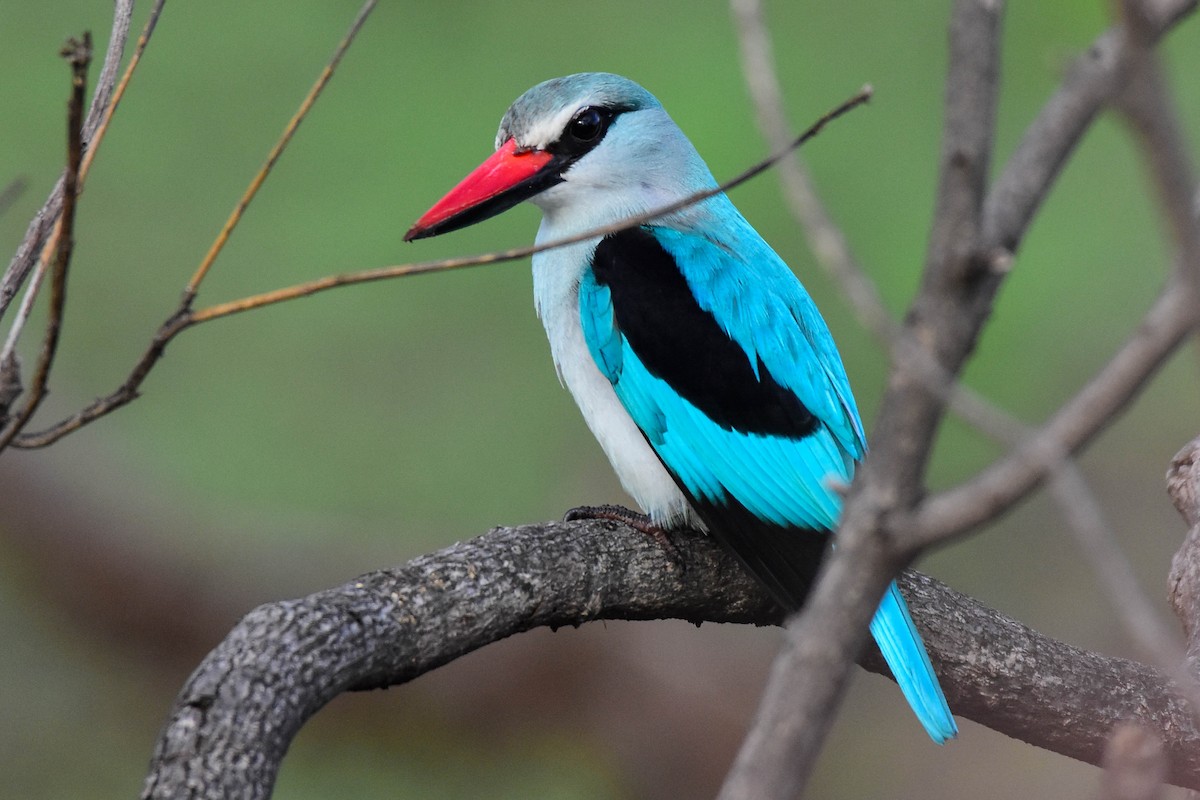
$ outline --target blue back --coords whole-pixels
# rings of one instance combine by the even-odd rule
[[[682,274],[694,300],[743,352],[757,379],[769,377],[795,395],[816,420],[816,426],[792,433],[749,432],[714,420],[661,375],[651,372],[619,326],[612,288],[598,279],[594,269],[585,270],[578,289],[581,327],[592,358],[667,469],[697,508],[743,507],[755,522],[744,531],[717,531],[753,571],[760,572],[786,606],[793,595],[777,589],[788,576],[811,577],[811,572],[776,562],[801,551],[763,541],[762,524],[776,527],[782,537],[809,536],[836,528],[841,509],[841,489],[848,485],[867,445],[846,373],[830,334],[809,295],[788,268],[722,195],[714,205],[722,223],[703,235],[666,227],[646,228]],[[904,600],[894,582],[888,587],[870,629],[908,702],[932,739],[939,743],[957,734],[956,725]],[[707,355],[693,347],[671,355],[680,359],[704,359]],[[671,325],[670,319],[653,321],[653,325]]]
[[[661,378],[650,373],[617,326],[609,288],[598,283],[590,270],[584,273],[579,292],[582,329],[594,361],[613,385],[618,397],[687,493],[715,501],[731,496],[760,518],[781,525],[831,531],[841,511],[837,484],[849,485],[855,463],[865,453],[865,437],[845,371],[826,325],[806,291],[782,261],[725,200],[720,240],[659,226],[648,229],[677,264],[698,304],[712,315],[725,333],[738,344],[757,373],[760,362],[777,382],[793,392],[820,423],[815,433],[802,438],[753,434],[720,427]],[[704,358],[704,353],[680,353],[679,358]]]

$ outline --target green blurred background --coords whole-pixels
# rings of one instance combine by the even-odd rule
[[[0,795],[23,798],[126,797],[136,793],[164,712],[187,673],[243,612],[261,602],[307,593],[505,524],[557,518],[570,505],[626,500],[554,373],[532,305],[525,263],[344,289],[203,326],[178,338],[134,404],[42,452],[6,452],[0,468]],[[530,207],[455,235],[406,246],[400,236],[413,220],[489,152],[497,121],[511,100],[538,80],[585,69],[623,72],[655,91],[720,176],[729,176],[764,153],[745,94],[728,9],[721,2],[506,3],[382,3],[218,262],[199,299],[209,303],[340,271],[528,243],[537,225]],[[665,623],[611,624],[517,636],[399,689],[340,698],[305,728],[284,764],[276,796],[637,798],[711,796],[737,748],[778,642],[778,631]],[[358,0],[259,2],[170,3],[94,168],[81,209],[66,328],[43,424],[116,387],[170,309],[213,236],[357,10]],[[877,97],[805,150],[821,192],[897,314],[917,283],[935,186],[948,2],[770,3],[776,54],[797,129],[868,81]],[[1104,118],[1092,129],[1030,233],[969,372],[969,383],[1027,421],[1041,420],[1095,371],[1132,328],[1161,285],[1169,258],[1135,151],[1117,120]],[[928,744],[890,682],[859,672],[811,790],[812,797],[1001,798],[1092,794],[1097,772],[965,722],[960,740],[942,749]],[[926,557],[922,568],[1051,635],[1114,655],[1133,652],[1050,502],[1036,497],[978,536]],[[10,253],[61,168],[67,69],[55,53],[65,37],[90,29],[102,45],[111,22],[107,2],[3,0],[0,16],[0,184],[24,175],[31,187],[0,220],[0,240]],[[1197,432],[1195,352],[1186,351],[1084,458],[1085,467],[1147,589],[1165,614],[1165,572],[1183,529],[1164,495],[1162,473],[1172,454]],[[1014,3],[1007,16],[997,162],[1001,164],[1070,61],[1108,24],[1105,2]],[[769,175],[735,192],[735,202],[808,284],[838,338],[869,426],[877,405],[886,362],[809,255]],[[1194,132],[1200,124],[1200,23],[1187,22],[1164,48],[1183,114]],[[949,486],[986,464],[998,449],[952,420],[940,440],[931,483]]]

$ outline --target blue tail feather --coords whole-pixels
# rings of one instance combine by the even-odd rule
[[[896,583],[891,582],[870,625],[870,630],[900,689],[930,737],[939,744],[957,735],[957,728],[923,643],[915,627],[912,617]]]

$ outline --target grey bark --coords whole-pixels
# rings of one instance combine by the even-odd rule
[[[247,615],[197,669],[178,695],[155,749],[142,798],[268,798],[287,747],[305,721],[339,693],[402,684],[488,643],[543,625],[553,628],[601,619],[683,619],[693,622],[780,623],[778,610],[725,552],[705,537],[686,533],[674,535],[675,557],[641,533],[608,523],[576,522],[497,528],[479,537],[307,597],[264,605]],[[1143,664],[1083,651],[1049,638],[925,576],[910,572],[901,580],[956,714],[1035,745],[1098,765],[1114,723],[1132,720],[1163,735],[1172,782],[1200,789],[1200,733],[1167,679]],[[886,671],[877,655],[866,654],[862,665],[876,672]]]

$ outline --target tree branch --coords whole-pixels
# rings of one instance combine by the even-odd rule
[[[1196,174],[1188,143],[1164,74],[1156,54],[1148,50],[1141,54],[1124,90],[1117,98],[1117,107],[1134,134],[1157,196],[1160,208],[1178,253],[1178,265],[1194,296],[1200,298],[1200,225],[1194,201],[1197,189]],[[1134,8],[1127,11],[1127,16],[1141,21]]]
[[[1063,86],[1042,110],[988,198],[992,228],[988,236],[1006,238],[998,233],[999,217],[1015,202],[1032,216],[1069,150],[1068,142],[1076,142],[1084,130],[1076,125],[1091,119],[1103,101],[1117,100],[1137,135],[1177,249],[1180,268],[1128,340],[1099,373],[1028,440],[1025,446],[994,463],[970,481],[924,502],[912,526],[925,547],[994,517],[1037,486],[1063,457],[1080,450],[1126,406],[1200,321],[1200,226],[1193,211],[1194,173],[1174,110],[1150,48],[1170,25],[1195,8],[1195,3],[1166,0],[1125,4],[1124,24],[1105,34],[1075,66]],[[1027,219],[1018,225],[1010,214],[1008,235],[1014,245],[1019,239]],[[1019,197],[1013,193],[1018,185],[1028,191]],[[1060,156],[1047,155],[1067,146]]]
[[[226,304],[193,314],[190,309],[199,286],[253,198],[317,99],[378,1],[366,0],[330,59],[271,151],[264,165],[254,177],[186,287],[178,308],[162,324],[124,382],[112,392],[45,430],[21,435],[14,439],[11,433],[0,441],[0,451],[11,442],[16,447],[29,449],[47,446],[90,422],[122,407],[138,397],[141,384],[165,351],[166,345],[178,334],[192,325],[257,306],[250,304]],[[155,27],[165,0],[158,0],[139,39],[136,51],[96,131],[96,145],[107,127]],[[0,358],[0,378],[7,379],[3,384],[20,386],[16,375],[17,362],[13,354],[28,309],[24,303]],[[88,150],[78,177],[82,180],[96,151],[94,147]],[[27,292],[26,303],[31,305],[38,289],[39,271]],[[48,233],[46,248],[51,248],[61,229],[61,220],[52,233]]]
[[[950,376],[956,376],[978,337],[1003,273],[994,270],[995,263],[980,245],[981,210],[991,158],[992,122],[998,97],[1002,3],[983,0],[958,0],[950,24],[950,62],[948,70],[938,192],[921,286],[904,323],[909,336],[925,345]],[[897,486],[899,506],[913,504],[922,493],[925,464],[946,402],[916,376],[911,376],[903,363],[894,362],[871,447],[895,449],[895,455],[885,459],[905,473],[904,483]]]
[[[1184,17],[1195,9],[1198,0],[1151,0],[1141,3],[1141,22],[1134,37],[1125,25],[1118,25],[1101,36],[1072,66],[1062,84],[1027,129],[1018,146],[988,194],[983,214],[983,240],[986,248],[1015,252],[1029,224],[1072,151],[1098,112],[1120,91],[1131,67],[1145,47],[1152,45]]]
[[[50,372],[57,350],[65,310],[67,274],[74,248],[74,226],[78,195],[78,184],[83,151],[82,134],[83,107],[88,69],[92,59],[92,42],[90,33],[85,32],[81,40],[69,39],[60,53],[69,62],[71,69],[71,91],[67,106],[67,166],[63,177],[64,195],[58,247],[51,278],[50,310],[38,363],[28,395],[22,406],[9,418],[7,402],[0,406],[0,450],[4,449],[28,422],[45,396]],[[6,352],[0,358],[0,371],[16,373],[16,361]],[[5,377],[5,384],[13,379]]]
[[[253,178],[219,232],[217,236],[186,286],[180,310],[189,308],[203,281],[248,207],[288,145],[301,124],[313,107],[376,6],[379,0],[366,0],[356,15],[347,32],[337,46],[333,54],[270,151],[263,165]]]
[[[790,626],[788,647],[776,663],[753,727],[722,790],[722,800],[775,796],[794,796],[803,791],[844,689],[850,664],[866,640],[868,623],[887,584],[916,552],[898,540],[889,519],[916,504],[922,495],[925,466],[945,404],[944,397],[894,359],[870,451],[858,469],[838,530],[838,547],[831,552],[804,609]],[[950,55],[938,198],[921,289],[910,311],[905,330],[926,345],[952,377],[970,352],[989,309],[996,283],[966,278],[970,268],[977,264],[979,217],[991,153],[992,121],[997,99],[1002,3],[977,0],[956,1],[950,26]]]
[[[839,284],[859,320],[892,355],[892,360],[926,379],[929,390],[943,393],[951,409],[971,426],[1009,448],[1014,449],[1035,438],[1035,430],[996,407],[953,378],[935,362],[933,356],[893,320],[865,269],[853,255],[845,236],[827,212],[798,153],[778,165],[783,197],[818,261]],[[1081,473],[1065,451],[1060,451],[1049,486],[1082,554],[1091,561],[1097,577],[1127,633],[1153,665],[1164,667],[1178,663],[1179,648],[1142,589]],[[774,62],[769,32],[760,0],[733,0],[732,7],[745,77],[760,129],[774,150],[787,140],[788,132],[782,90]],[[1160,125],[1149,124],[1171,119],[1168,98],[1158,82],[1153,105],[1142,94],[1128,87],[1123,94],[1139,99],[1139,107],[1155,106],[1153,114],[1143,113],[1138,118],[1153,117],[1139,128],[1153,128],[1144,138],[1146,153],[1154,160],[1159,181],[1170,175],[1174,191],[1188,187],[1191,168],[1179,146],[1178,124],[1171,125],[1159,136]],[[1158,156],[1158,138],[1169,138],[1171,147],[1162,148],[1167,155]],[[1172,211],[1178,208],[1178,190],[1170,195]],[[1191,205],[1185,194],[1185,208]]]
[[[1026,444],[992,464],[971,480],[927,498],[908,522],[911,533],[905,535],[924,546],[940,542],[991,519],[1036,488],[1062,457],[1076,452],[1115,419],[1115,415],[1127,405],[1196,325],[1200,311],[1177,279],[1169,283],[1134,332],[1103,368],[1028,439]]]
[[[248,614],[194,672],[178,696],[156,746],[142,798],[268,797],[287,747],[306,720],[339,693],[402,684],[486,644],[539,626],[558,627],[602,619],[681,619],[693,622],[779,623],[778,610],[733,559],[711,539],[688,532],[674,534],[678,563],[646,535],[613,523],[586,521],[500,528],[393,569],[370,573],[339,587],[298,599],[264,605]],[[956,713],[1000,732],[1092,764],[1100,764],[1112,725],[1130,719],[1164,735],[1172,782],[1200,789],[1200,733],[1166,679],[1142,664],[1083,651],[1044,636],[927,577],[907,572],[902,582]],[[865,668],[885,674],[881,659],[875,654],[863,659]]]
[[[64,178],[60,178],[44,204],[31,221],[23,240],[0,281],[0,318],[5,311],[36,262],[38,255],[58,220],[62,210]],[[133,0],[116,0],[112,27],[106,55],[88,113],[83,126],[82,139],[90,155],[98,143],[94,141],[96,134],[109,115],[105,113],[113,94],[117,74],[127,40],[134,4]]]
[[[955,376],[972,351],[1026,225],[1098,107],[1121,89],[1130,62],[1194,4],[1162,2],[1144,11],[1136,43],[1122,26],[1101,39],[1088,56],[1107,55],[1098,68],[1086,60],[1042,111],[993,192],[984,197],[998,84],[1000,3],[956,2],[951,24],[950,61],[938,197],[922,285],[906,319],[906,331],[927,347],[950,376]],[[925,464],[946,401],[895,357],[869,455],[863,463],[850,494],[839,533],[839,541],[773,674],[754,729],[727,783],[724,799],[797,792],[803,787],[842,687],[848,656],[863,638],[865,623],[883,586],[879,574],[936,540],[926,525],[897,524],[921,500]],[[1137,370],[1108,369],[1105,376],[1120,379],[1087,387],[1081,398],[1115,402],[1118,410],[1162,360],[1137,374]],[[1002,508],[976,492],[974,509],[986,520]],[[1074,423],[1087,415],[1075,407],[1075,418],[1058,416],[1057,421]],[[791,721],[780,711],[785,693]],[[1054,465],[1070,450],[1055,449]],[[1168,302],[1193,304],[1177,295]],[[880,552],[885,539],[893,553]],[[761,784],[764,775],[778,783]],[[1043,471],[1024,490],[1036,485]]]

